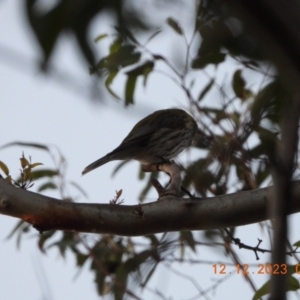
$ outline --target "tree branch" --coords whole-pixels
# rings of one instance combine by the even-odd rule
[[[125,205],[101,204],[75,203],[52,198],[17,188],[7,183],[4,179],[0,179],[0,213],[21,219],[31,224],[39,231],[56,230],[61,230],[98,233],[107,233],[126,236],[138,236],[171,231],[212,229],[237,226],[260,222],[268,218],[267,208],[275,189],[271,187],[256,190],[246,191],[200,200],[195,200],[166,196],[163,200],[142,205],[129,206]],[[294,181],[292,187],[292,197],[291,204],[288,214],[300,212],[300,181]],[[142,209],[143,213],[137,213]]]

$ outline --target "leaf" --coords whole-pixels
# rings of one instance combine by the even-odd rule
[[[32,178],[31,175],[31,168],[27,167],[29,168],[24,169],[23,174],[24,174],[24,178],[22,178],[26,181]]]
[[[16,245],[18,250],[20,249],[21,241],[23,234],[29,231],[31,225],[22,220],[19,220],[16,225],[10,233],[6,238],[6,239],[10,239],[14,234],[17,234]]]
[[[115,39],[110,46],[109,51],[110,54],[117,52],[120,48],[122,44],[122,38],[118,37],[120,38]]]
[[[166,21],[168,25],[172,28],[173,28],[174,31],[180,35],[184,34],[183,33],[182,29],[179,24],[178,21],[173,18],[170,17],[166,19],[168,20]]]
[[[38,246],[41,252],[44,253],[45,253],[45,250],[44,245],[46,241],[54,235],[57,231],[53,230],[52,231],[48,231],[40,235],[38,242]]]
[[[29,162],[24,156],[24,154],[20,159],[21,166],[23,169],[27,166],[29,166]]]
[[[192,68],[197,69],[202,69],[209,64],[213,64],[217,65],[224,61],[226,57],[226,54],[219,52],[213,52],[199,57],[195,60],[192,63]]]
[[[4,173],[7,177],[9,174],[9,170],[5,163],[4,164],[1,160],[0,163],[0,168]]]
[[[131,32],[130,30],[125,27],[114,26],[114,27],[118,33],[122,36],[127,38],[136,44],[140,44],[139,43],[135,38]]]
[[[151,241],[151,245],[153,246],[157,246],[159,243],[159,241],[156,235],[152,234],[150,235],[144,236],[144,238],[149,239]]]
[[[78,252],[76,255],[76,265],[80,267],[82,267],[87,260],[90,256],[89,255],[83,254]]]
[[[146,61],[146,62],[131,70],[125,73],[128,75],[138,76],[143,75],[144,77],[144,86],[146,85],[146,81],[148,77],[149,73],[150,74],[154,67],[154,62],[149,60]]]
[[[114,79],[118,73],[118,71],[112,71],[114,72],[110,72],[110,73],[106,79],[105,81],[105,85],[109,93],[115,98],[119,100],[120,100],[120,97],[112,90],[110,86],[112,83]]]
[[[291,276],[288,279],[288,285],[287,290],[290,291],[295,291],[299,289],[300,289],[300,285],[298,281],[295,277]]]
[[[43,184],[38,188],[38,192],[41,192],[48,189],[53,189],[51,190],[56,189],[58,188],[56,184],[52,182],[48,182],[44,184]]]
[[[298,241],[294,243],[293,246],[296,247],[300,247],[300,241]]]
[[[251,96],[251,91],[245,89],[246,82],[244,78],[242,76],[242,70],[236,70],[233,76],[232,85],[233,90],[236,96],[242,100],[244,100]]]
[[[30,179],[33,180],[34,180],[46,177],[53,177],[58,175],[58,171],[49,169],[42,169],[44,170],[32,171],[30,173]],[[20,178],[16,181],[20,181],[21,178]]]
[[[143,171],[142,166],[142,164],[139,169],[138,179],[141,180],[143,180],[145,178],[145,174],[147,174]]]
[[[130,162],[130,160],[126,160],[121,162],[117,165],[117,167],[113,170],[112,174],[112,177],[126,164]]]
[[[122,46],[112,53],[105,57],[100,60],[97,64],[96,68],[101,69],[105,69],[111,72],[119,71],[120,69],[134,64],[138,62],[141,56],[141,54],[136,48],[134,45],[122,45]]]
[[[268,280],[261,288],[257,290],[252,299],[253,300],[257,300],[261,298],[263,296],[270,293],[270,280]],[[296,290],[300,289],[300,286],[298,281],[295,277],[291,276],[288,277],[288,282],[287,291],[296,291]]]
[[[96,43],[105,38],[109,35],[105,33],[105,34],[98,35],[94,40],[95,43],[96,41]]]
[[[180,234],[180,239],[183,243],[188,245],[193,251],[194,252],[196,252],[195,243],[194,236],[193,238],[193,233],[190,231],[181,231]]]
[[[149,43],[153,38],[161,32],[162,32],[162,29],[160,28],[154,32],[147,40],[145,43],[145,45]]]
[[[70,184],[76,188],[80,193],[81,191],[81,193],[84,197],[88,199],[88,195],[82,187],[81,189],[81,185],[80,187],[76,182],[72,181],[70,181]]]
[[[29,167],[31,168],[35,168],[37,166],[43,165],[43,163],[33,163],[32,165],[31,163]]]
[[[152,186],[151,180],[154,178],[155,179],[157,179],[159,175],[159,172],[152,172],[148,178],[148,180],[145,187],[144,188],[141,192],[139,196],[139,200],[142,202],[143,202],[145,198]]]
[[[198,101],[201,101],[204,97],[209,91],[213,85],[215,81],[213,77],[210,81],[205,87],[200,94],[198,98]]]
[[[17,141],[15,142],[11,142],[4,145],[0,147],[0,149],[4,149],[8,147],[15,146],[20,146],[24,147],[22,146],[37,148],[44,150],[46,150],[48,152],[50,151],[48,147],[42,144],[35,143],[21,142]]]
[[[133,97],[136,83],[137,77],[138,76],[132,75],[130,76],[128,76],[125,88],[125,106],[127,106],[134,103],[134,101]]]
[[[116,191],[116,198],[119,198],[122,194],[123,190],[121,189],[118,191]]]
[[[254,128],[259,125],[259,124],[261,120],[264,116],[264,112],[269,104],[270,100],[274,97],[276,88],[276,82],[271,82],[271,83],[264,87],[257,95],[254,100],[251,111],[252,122]]]
[[[11,238],[23,225],[24,223],[25,225],[25,221],[21,220],[19,220],[15,226],[6,238],[7,240]]]

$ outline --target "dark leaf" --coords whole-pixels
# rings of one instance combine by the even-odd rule
[[[184,34],[183,33],[182,29],[179,24],[178,21],[173,18],[170,17],[166,19],[168,20],[166,21],[168,25],[172,28],[173,28],[174,31],[180,35]]]
[[[14,142],[8,143],[0,147],[0,149],[4,149],[8,147],[15,146],[20,146],[31,147],[40,149],[45,150],[48,152],[50,151],[49,147],[42,144],[35,143],[19,142],[18,141]]]
[[[57,231],[53,230],[54,231],[48,231],[44,233],[39,236],[38,245],[39,248],[41,252],[45,253],[45,249],[44,246],[46,241],[54,235]]]
[[[242,70],[236,70],[233,76],[232,85],[233,90],[237,98],[244,99],[245,95],[245,87],[246,83],[243,77],[242,76]]]
[[[120,162],[113,171],[112,173],[112,177],[126,164],[130,162],[130,160],[127,160]]]
[[[159,172],[152,172],[148,178],[148,180],[145,187],[144,188],[141,192],[139,196],[139,199],[142,203],[145,199],[145,198],[152,186],[151,180],[152,178],[157,179],[159,175]]]
[[[111,71],[105,81],[105,85],[110,94],[115,98],[119,100],[120,100],[120,97],[110,88],[112,87],[110,87],[114,79],[118,73],[118,71],[113,71],[112,73]]]
[[[139,43],[128,28],[124,27],[114,26],[116,27],[114,27],[119,34],[123,37],[126,37],[127,38],[136,44],[140,44]]]
[[[77,253],[76,254],[76,262],[77,266],[82,267],[89,257],[89,255],[83,254],[79,252]]]
[[[184,243],[185,244],[186,244],[195,252],[196,252],[195,243],[195,242],[192,231],[181,231],[180,234],[180,241]]]
[[[162,31],[161,27],[160,29],[159,29],[152,34],[147,40],[145,43],[145,45],[149,43],[152,39]]]
[[[201,92],[198,98],[198,101],[201,101],[210,90],[214,83],[215,81],[213,77],[209,82],[204,88]]]
[[[144,76],[144,85],[145,87],[146,83],[149,73],[150,74],[154,67],[154,62],[149,60],[147,61],[141,65],[125,73],[130,76],[140,76],[140,75]]]
[[[266,295],[270,293],[270,280],[268,280],[261,288],[257,290],[252,299],[253,300],[257,300]],[[295,277],[291,276],[288,279],[288,284],[287,291],[295,291],[299,289],[300,287],[298,280]]]
[[[125,89],[125,106],[127,106],[134,103],[134,99],[133,97],[136,83],[137,77],[138,76],[133,75],[129,75],[127,79]]]
[[[192,68],[197,69],[202,69],[208,65],[209,64],[213,64],[217,65],[224,61],[227,54],[214,52],[214,53],[207,54],[197,58],[197,59],[193,61],[192,66]]]

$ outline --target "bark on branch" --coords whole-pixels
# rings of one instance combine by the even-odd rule
[[[31,224],[40,231],[53,230],[61,230],[96,233],[108,233],[126,236],[138,236],[170,231],[212,229],[245,225],[262,221],[268,219],[268,204],[273,198],[274,188],[270,187],[256,190],[241,192],[200,200],[192,200],[170,196],[165,197],[160,201],[139,205],[128,206],[124,205],[102,204],[73,203],[52,198],[17,188],[0,179],[0,214],[18,218]],[[292,199],[289,214],[300,212],[300,181],[294,181],[292,191]]]

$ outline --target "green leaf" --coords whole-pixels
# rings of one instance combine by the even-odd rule
[[[112,83],[114,79],[118,73],[118,71],[113,71],[112,73],[111,71],[105,81],[105,85],[109,93],[115,98],[119,100],[120,100],[120,97],[112,90],[110,86]]]
[[[136,76],[140,76],[140,75],[144,76],[144,86],[146,85],[146,81],[148,77],[149,73],[150,74],[154,67],[154,62],[149,60],[146,61],[146,62],[139,66],[125,73],[128,75]]]
[[[118,51],[119,51],[119,50],[121,46],[123,41],[121,37],[118,37],[118,38],[114,40],[110,46],[109,51],[110,54],[114,53]]]
[[[9,174],[9,170],[7,166],[6,167],[6,163],[5,165],[1,160],[0,163],[0,168],[4,173],[7,177]]]
[[[46,182],[48,183],[43,184],[38,188],[38,192],[41,192],[48,189],[53,189],[51,190],[55,189],[58,189],[57,185],[55,183],[51,182]]]
[[[268,280],[261,288],[257,290],[252,299],[253,300],[257,300],[264,296],[265,295],[270,293],[270,280]],[[287,291],[295,291],[299,289],[300,289],[300,285],[298,281],[295,277],[291,276],[288,277],[288,282]]]
[[[53,177],[58,175],[58,171],[49,169],[42,169],[44,170],[32,171],[30,173],[30,179],[33,180],[40,179],[46,177]],[[17,181],[19,181],[22,179],[20,178],[19,177]]]
[[[135,46],[133,45],[122,45],[122,46],[112,53],[105,57],[100,60],[97,64],[96,68],[101,69],[105,69],[109,71],[110,72],[114,72],[118,71],[122,68],[132,65],[138,62],[141,56],[141,52],[137,51]]]
[[[214,78],[212,78],[202,91],[199,96],[198,99],[198,101],[201,101],[210,90],[213,85],[215,81]]]
[[[257,300],[264,296],[265,295],[270,293],[270,280],[266,282],[262,287],[257,290],[252,299],[253,300]]]
[[[246,81],[244,79],[241,74],[242,74],[242,70],[236,70],[233,76],[232,85],[233,90],[236,96],[241,99],[244,99],[244,94]]]
[[[105,33],[105,34],[98,35],[94,40],[95,43],[96,41],[96,43],[105,38],[109,35]]]
[[[132,75],[130,76],[128,76],[125,88],[125,106],[127,106],[134,103],[134,99],[133,97],[136,83],[137,77],[138,76]]]
[[[32,163],[34,164],[30,164],[29,168],[30,166],[30,168],[34,168],[38,166],[43,165],[43,163]]]
[[[300,289],[300,285],[298,281],[295,277],[291,276],[288,279],[288,285],[287,290],[290,291],[295,291],[299,289]]]
[[[166,21],[169,26],[177,33],[180,35],[184,34],[183,33],[182,29],[179,24],[178,21],[173,18],[169,17]]]
[[[300,241],[298,241],[294,243],[293,246],[296,247],[300,247]]]
[[[38,179],[46,177],[53,177],[58,175],[59,174],[57,170],[47,169],[42,169],[44,170],[32,171],[31,174],[31,178],[34,179]]]

